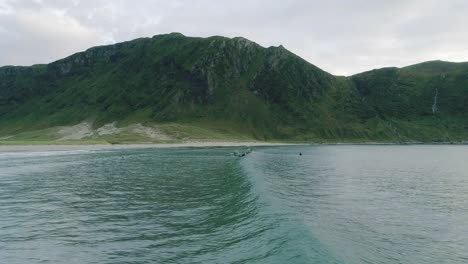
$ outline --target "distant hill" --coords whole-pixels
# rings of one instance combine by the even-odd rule
[[[49,64],[26,67],[6,66],[0,68],[0,142],[74,140],[103,140],[111,142],[205,140],[218,139],[328,142],[409,141],[468,141],[468,63],[428,62],[403,68],[388,68],[370,71],[349,77],[334,76],[305,61],[281,46],[265,48],[247,39],[218,37],[200,38],[186,37],[178,32],[130,41],[107,46],[95,47]],[[84,133],[73,134],[74,129]]]

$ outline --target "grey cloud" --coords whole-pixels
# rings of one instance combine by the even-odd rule
[[[0,47],[4,52],[0,53],[0,65],[17,64],[46,63],[92,46],[128,40],[135,38],[176,31],[192,36],[222,35],[231,37],[242,36],[257,42],[263,46],[282,45],[314,64],[334,74],[350,74],[385,66],[402,66],[427,60],[438,59],[456,61],[468,61],[468,35],[464,33],[464,28],[468,23],[468,2],[463,0],[440,1],[436,0],[358,0],[354,1],[338,0],[325,1],[295,0],[240,0],[236,1],[182,0],[132,0],[85,0],[64,1],[56,0],[0,0]]]

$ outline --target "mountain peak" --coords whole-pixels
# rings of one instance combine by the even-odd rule
[[[179,32],[170,32],[172,33],[162,34],[158,34],[153,36],[153,38],[164,37],[186,37],[185,35]]]
[[[440,60],[433,60],[412,65],[402,68],[402,70],[409,72],[424,74],[444,74],[449,72],[467,69],[468,63],[464,62],[465,63],[460,63],[444,61]]]

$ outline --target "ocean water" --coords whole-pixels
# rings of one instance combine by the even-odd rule
[[[0,153],[0,263],[260,263],[468,263],[468,146],[289,146],[285,147],[257,147],[245,158],[237,158],[230,154],[243,148],[201,148],[39,152],[31,153]]]

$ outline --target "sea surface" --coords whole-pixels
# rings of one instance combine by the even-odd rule
[[[252,153],[240,159],[231,154],[245,148],[200,148],[160,149],[0,153],[0,263],[16,264],[57,263],[353,263],[461,263],[468,264],[468,146],[310,146],[254,147]]]

